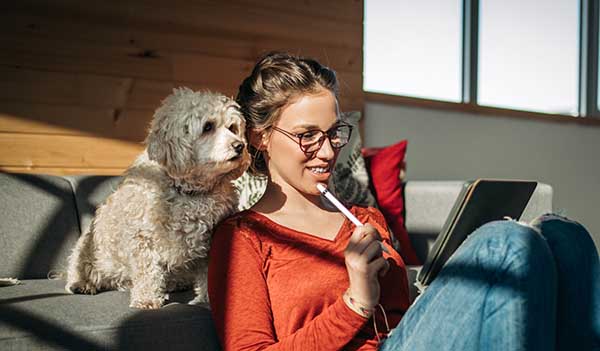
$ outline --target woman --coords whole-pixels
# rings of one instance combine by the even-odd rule
[[[330,210],[323,204],[316,185],[327,182],[339,151],[347,143],[352,130],[340,117],[337,99],[338,87],[335,73],[315,61],[273,52],[261,59],[240,87],[237,100],[247,121],[247,134],[254,160],[253,171],[267,175],[269,180],[265,194],[255,206],[224,221],[214,234],[209,263],[209,294],[212,312],[219,338],[225,350],[469,350],[491,349],[512,350],[551,350],[557,345],[580,350],[598,346],[600,306],[598,257],[590,237],[579,224],[554,216],[542,217],[533,228],[513,221],[493,222],[480,228],[468,238],[431,285],[410,308],[405,265],[398,253],[393,250],[383,216],[374,208],[350,207],[351,212],[367,225],[357,228],[339,212]]]

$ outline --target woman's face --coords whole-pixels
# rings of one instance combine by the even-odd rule
[[[267,165],[273,182],[282,187],[283,192],[294,189],[305,194],[318,195],[317,183],[327,183],[333,169],[339,150],[332,148],[329,139],[325,138],[320,149],[312,154],[306,155],[300,148],[297,137],[292,137],[272,128],[266,150]],[[327,131],[339,123],[337,116],[337,105],[334,95],[326,89],[322,89],[316,94],[300,96],[292,103],[283,108],[279,119],[274,126],[292,134],[306,133],[312,131]]]

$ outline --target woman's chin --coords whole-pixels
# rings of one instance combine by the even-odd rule
[[[319,196],[322,194],[316,189],[316,185],[314,188],[315,189],[307,189],[305,193],[308,195],[313,196]]]
[[[321,194],[317,187],[317,184],[322,184],[326,186],[327,187],[329,179],[329,175],[327,176],[321,176],[317,177],[315,176],[311,177],[310,181],[307,185],[308,189],[306,189],[307,194],[320,196]]]

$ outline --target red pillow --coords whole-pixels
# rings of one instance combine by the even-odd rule
[[[403,186],[404,171],[406,166],[404,161],[407,145],[407,140],[403,140],[391,146],[375,148],[363,148],[362,153],[365,159],[370,176],[373,189],[379,208],[384,216],[393,234],[400,244],[400,254],[407,265],[418,265],[422,264],[417,256],[408,236],[404,221],[404,211]]]

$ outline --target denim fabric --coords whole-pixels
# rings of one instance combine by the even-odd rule
[[[438,276],[410,308],[399,324],[382,343],[380,350],[442,351],[447,350],[594,350],[598,347],[599,326],[600,273],[597,252],[590,236],[581,225],[557,216],[548,215],[539,218],[532,226],[513,221],[497,221],[486,224],[470,235],[447,263]]]
[[[593,240],[584,227],[577,223],[555,215],[547,215],[541,217],[533,223],[544,235],[553,253],[557,271],[557,320],[556,339],[557,350],[600,350],[600,264]]]

